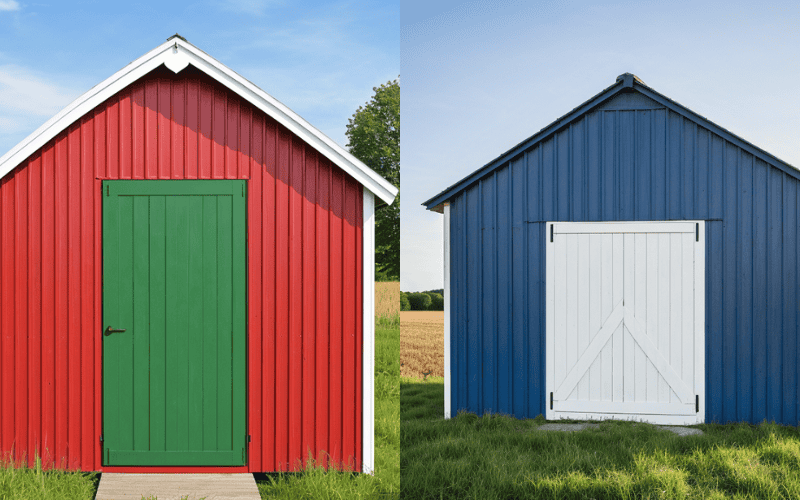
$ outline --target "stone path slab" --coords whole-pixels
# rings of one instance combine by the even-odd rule
[[[704,435],[703,431],[699,429],[686,427],[676,426],[658,426],[660,429],[667,430],[676,434],[680,436]]]
[[[592,423],[548,423],[540,426],[536,429],[544,431],[553,431],[572,432],[579,431],[590,428],[598,428],[600,424]],[[699,429],[677,426],[654,426],[660,429],[669,431],[681,437],[696,435],[703,435],[703,431]]]
[[[554,431],[571,432],[580,431],[589,428],[598,428],[600,424],[588,423],[576,423],[572,424],[566,423],[550,423],[548,424],[544,424],[538,427],[538,430],[549,431]]]
[[[187,474],[173,473],[165,474],[151,473],[102,473],[95,500],[139,500],[143,498],[156,497],[160,500],[177,500],[188,497],[189,500],[198,500],[204,497],[208,500],[261,500],[253,475],[249,473]]]

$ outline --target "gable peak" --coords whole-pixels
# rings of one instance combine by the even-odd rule
[[[632,87],[634,81],[640,84],[645,85],[645,83],[639,77],[632,73],[627,72],[620,75],[616,78],[616,82],[624,81],[623,86],[626,87]]]

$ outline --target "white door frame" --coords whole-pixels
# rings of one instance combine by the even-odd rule
[[[704,220],[686,221],[578,222],[547,222],[546,255],[546,323],[545,418],[550,419],[619,419],[645,421],[658,424],[689,425],[704,422],[705,410],[705,234]],[[686,409],[676,410],[673,403],[667,404],[648,403],[647,413],[637,411],[636,403],[593,401],[563,401],[568,395],[556,394],[554,369],[555,357],[554,337],[556,329],[555,318],[555,270],[554,259],[556,247],[553,243],[559,234],[574,233],[614,234],[625,233],[677,233],[691,232],[695,234],[694,257],[695,266],[694,285],[696,292],[694,296],[694,388],[672,377],[670,366],[663,366],[658,370],[680,388],[676,393],[682,402],[688,399],[694,411],[687,415]],[[616,328],[625,317],[632,326],[628,328],[643,351],[659,357],[644,333],[645,326],[635,321],[631,313],[620,302],[606,321],[604,328]],[[601,337],[610,334],[602,329],[595,337],[599,342],[590,342],[584,353],[602,348]],[[566,376],[574,378],[580,375],[571,373]],[[557,404],[553,405],[553,397]]]

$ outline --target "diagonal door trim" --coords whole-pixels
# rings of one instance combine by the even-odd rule
[[[646,329],[629,308],[625,306],[625,323],[631,336],[644,352],[644,353],[684,405],[693,399],[693,392],[684,382],[667,360],[663,356],[656,346],[652,342],[646,334]]]
[[[594,337],[580,358],[555,392],[555,399],[562,400],[567,398],[594,361],[613,333],[624,319],[625,309],[621,300],[610,314],[598,332]]]
[[[683,404],[691,402],[693,393],[647,336],[646,329],[629,308],[623,305],[621,300],[609,316],[573,368],[555,392],[554,396],[555,400],[565,400],[591,366],[613,333],[622,322],[626,326],[631,336],[677,396]]]

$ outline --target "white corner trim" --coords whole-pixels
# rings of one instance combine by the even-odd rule
[[[450,204],[445,202],[443,212],[444,216],[443,221],[443,242],[444,264],[444,419],[451,419],[452,397],[451,351],[450,345],[451,335],[450,300]]]
[[[375,440],[374,433],[375,408],[374,391],[375,356],[375,289],[374,262],[375,240],[374,197],[372,192],[365,186],[363,190],[363,228],[362,232],[363,254],[363,320],[362,393],[363,397],[362,406],[362,472],[372,474],[375,466],[374,455]]]
[[[47,142],[110,97],[162,64],[166,65],[172,71],[177,72],[191,64],[210,76],[270,116],[309,144],[388,204],[392,203],[398,191],[394,186],[279,101],[190,43],[174,38],[158,46],[85,93],[70,104],[0,158],[0,179]]]

